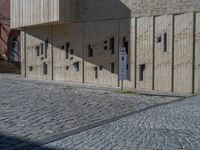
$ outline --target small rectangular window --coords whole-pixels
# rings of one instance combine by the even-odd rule
[[[115,73],[115,64],[113,63],[111,63],[111,73]]]
[[[43,65],[43,69],[44,75],[47,75],[48,71],[48,67],[46,63],[44,61]]]
[[[35,47],[37,55],[38,56],[40,56],[40,50],[39,46],[37,46]]]
[[[65,45],[61,46],[61,49],[64,50],[64,46]]]
[[[93,48],[92,50],[91,45],[89,45],[88,48],[88,57],[93,57]]]
[[[157,38],[157,43],[161,43],[162,39],[162,37],[160,36],[158,37]]]
[[[70,44],[68,43],[66,43],[66,59],[69,59],[69,50]]]
[[[29,66],[29,70],[30,72],[33,71],[33,66]]]
[[[115,46],[114,37],[110,38],[110,49],[112,54],[114,54],[115,50]]]
[[[44,53],[44,44],[42,42],[40,45],[41,51],[41,55],[45,54]]]
[[[139,80],[142,81],[144,80],[144,74],[145,68],[145,64],[143,64],[139,66]]]
[[[95,75],[95,79],[98,79],[98,67],[94,67]]]
[[[73,65],[77,72],[78,70],[79,72],[79,62],[75,62],[74,64],[73,62]]]
[[[100,71],[103,70],[103,66],[99,66],[99,69]]]
[[[66,66],[66,70],[69,70],[69,66]]]
[[[167,50],[167,33],[164,33],[164,52],[168,51]]]

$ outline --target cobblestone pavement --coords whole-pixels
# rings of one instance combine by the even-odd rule
[[[13,75],[0,75],[0,150],[18,149],[22,150],[32,148],[36,146],[51,142],[68,137],[66,140],[66,145],[61,145],[68,148],[74,147],[76,149],[95,149],[95,147],[101,150],[101,146],[105,146],[105,149],[109,149],[109,147],[123,148],[131,146],[141,145],[145,146],[152,142],[156,144],[152,137],[162,137],[159,142],[165,146],[177,138],[177,145],[180,146],[187,145],[188,140],[192,140],[197,145],[196,141],[193,136],[187,140],[187,138],[179,140],[179,136],[174,136],[172,140],[170,136],[177,132],[181,135],[186,135],[189,137],[195,131],[196,131],[195,135],[200,132],[194,128],[194,130],[190,130],[183,121],[186,119],[190,120],[189,124],[198,125],[198,119],[194,123],[192,119],[199,116],[196,114],[190,118],[182,116],[173,116],[173,113],[178,113],[180,114],[185,111],[182,107],[179,111],[174,110],[169,107],[168,113],[164,111],[168,108],[166,106],[164,110],[158,109],[153,112],[153,110],[136,115],[130,117],[110,124],[109,123],[130,115],[137,111],[163,103],[168,102],[175,101],[179,98],[171,97],[135,95],[125,95],[114,93],[109,89],[107,90],[100,88],[78,85],[71,85],[71,84],[42,81],[25,80]],[[88,130],[100,126],[102,127],[92,130]],[[194,112],[198,107],[193,106]],[[181,126],[176,129],[173,125]],[[171,116],[174,120],[168,120]],[[176,119],[180,119],[176,124]],[[146,138],[146,141],[140,140]],[[57,144],[60,146],[59,140]],[[80,133],[87,130],[87,132]],[[159,128],[160,125],[163,129]],[[124,140],[128,138],[130,140]],[[145,142],[142,144],[139,142]],[[167,117],[165,121],[165,116]]]
[[[130,116],[108,124],[68,137],[50,144],[46,145],[46,147],[50,147],[55,149],[70,150],[199,150],[200,148],[200,96],[195,98],[184,101],[156,107]],[[39,148],[33,150],[39,150]]]

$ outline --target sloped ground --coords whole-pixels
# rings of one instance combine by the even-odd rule
[[[160,106],[152,108],[142,112],[138,113],[108,124],[74,135],[65,138],[46,145],[45,144],[45,148],[37,148],[33,150],[47,150],[47,148],[63,150],[129,150],[200,150],[200,96],[196,96],[187,100]]]
[[[7,73],[20,74],[20,65],[19,64],[15,64],[7,61],[4,61],[0,59],[0,73]]]
[[[154,107],[164,103],[176,101],[180,98],[173,97],[134,95],[125,95],[114,93],[110,90],[106,90],[98,88],[93,88],[88,86],[74,85],[67,85],[63,83],[59,83],[44,81],[34,81],[21,79],[19,76],[0,74],[0,149],[2,150],[16,149],[25,150],[56,141],[82,132],[88,130],[105,125],[117,120]],[[110,127],[113,128],[113,132],[117,132],[114,127]],[[102,134],[104,135],[108,132],[106,131]],[[99,136],[97,132],[94,136]],[[99,144],[94,141],[93,144]],[[65,144],[69,144],[68,140]],[[83,141],[84,136],[81,136]]]

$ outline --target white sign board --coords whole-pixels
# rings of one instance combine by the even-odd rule
[[[127,78],[127,57],[126,48],[122,47],[120,48],[119,61],[119,79],[122,80],[126,80]]]

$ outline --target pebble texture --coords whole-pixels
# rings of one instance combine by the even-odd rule
[[[68,136],[70,135],[70,131],[74,131],[81,132],[87,129],[105,124],[105,120],[111,123],[113,118],[152,106],[163,103],[177,100],[177,98],[173,97],[150,96],[134,95],[125,95],[114,93],[110,90],[101,89],[96,87],[91,87],[80,85],[68,85],[64,83],[59,83],[47,81],[40,81],[26,80],[22,79],[18,76],[10,75],[0,75],[0,145],[0,150],[3,145],[6,149],[20,147],[30,145],[30,142],[40,142],[47,143],[64,137],[66,135],[59,137],[59,135],[68,132]],[[117,136],[123,133],[134,120],[130,118],[118,127],[118,125],[107,125],[102,128],[96,129],[84,134],[80,134],[80,139],[74,141],[74,148],[76,144],[80,146],[82,145],[77,143],[84,137],[85,137],[94,144],[97,139],[99,146],[102,146],[101,142],[108,141],[103,138],[106,133],[110,132],[108,137],[113,136],[117,138]],[[126,132],[134,136],[136,131],[138,135],[142,132],[142,128],[134,128],[134,132],[130,129],[126,131]],[[144,120],[150,121],[152,115],[142,115]],[[138,124],[140,117],[136,116],[134,124]],[[11,140],[5,140],[5,136],[2,136],[1,134],[10,136]],[[117,147],[121,145],[115,145],[115,138],[110,138],[114,140],[112,143]],[[19,138],[29,142],[19,142]],[[83,145],[90,145],[82,141]],[[104,135],[93,134],[97,132]],[[17,140],[12,138],[11,137],[17,137]],[[124,127],[123,131],[119,128]],[[159,113],[163,113],[161,109]],[[86,128],[92,124],[93,126]],[[116,133],[119,129],[120,133]],[[144,124],[144,127],[149,127]],[[92,134],[92,137],[88,136]],[[102,137],[102,140],[98,138]],[[164,124],[164,120],[162,120]]]

